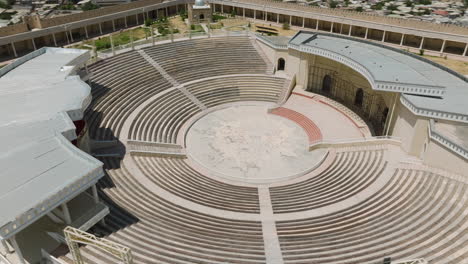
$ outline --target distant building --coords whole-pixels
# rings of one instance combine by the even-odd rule
[[[204,0],[196,0],[194,5],[189,5],[188,14],[190,24],[193,24],[206,23],[210,22],[212,17],[212,13],[210,5],[204,2]]]

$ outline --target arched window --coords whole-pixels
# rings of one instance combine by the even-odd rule
[[[278,60],[277,69],[279,71],[283,71],[285,68],[285,60],[283,58],[279,58]]]
[[[363,103],[364,92],[363,91],[360,87],[356,92],[354,104],[356,106],[361,107]]]
[[[322,91],[327,94],[331,92],[332,84],[332,79],[330,75],[325,75],[323,79],[322,86]]]

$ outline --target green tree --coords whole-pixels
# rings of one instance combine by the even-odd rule
[[[363,12],[363,7],[358,7],[354,10],[358,12]]]
[[[153,20],[149,18],[148,17],[145,21],[145,26],[148,27],[152,25],[153,24]]]
[[[330,8],[336,8],[338,4],[337,2],[332,0],[329,4]]]
[[[407,0],[405,3],[406,7],[412,7],[414,5],[412,1],[411,0]]]
[[[95,4],[90,1],[91,2],[88,2],[83,5],[82,5],[81,9],[84,11],[87,11],[97,9],[101,7]]]
[[[289,23],[284,23],[282,27],[284,30],[289,30],[290,28],[290,27]]]

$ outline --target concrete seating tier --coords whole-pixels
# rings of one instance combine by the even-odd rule
[[[96,63],[88,67],[91,74],[93,100],[87,112],[85,117],[88,122],[91,138],[96,139],[116,139],[125,120],[132,111],[142,102],[154,95],[172,86],[159,73],[154,67],[147,62],[136,52],[127,52]]]
[[[270,188],[270,192],[274,213],[285,213],[302,211],[314,209],[326,206],[349,198],[365,189],[375,181],[384,170],[386,166],[383,150],[379,150],[363,151],[353,151],[339,152],[331,165],[323,172],[306,180],[292,184]]]
[[[168,143],[176,143],[177,134],[182,125],[191,117],[200,111],[198,107],[178,90],[173,90],[155,99],[140,112],[132,123],[129,134],[129,138],[135,140],[150,141]]]
[[[273,109],[270,113],[273,114],[278,115],[289,119],[301,126],[306,132],[308,136],[309,140],[309,144],[310,144],[321,141],[322,139],[322,134],[319,127],[312,121],[305,116],[300,113],[290,109],[282,107],[281,107]]]
[[[396,171],[390,181],[380,190],[362,202],[343,210],[322,216],[300,220],[276,222],[277,229],[285,263],[380,263],[385,256],[391,256],[393,260],[404,259],[424,258],[430,263],[463,263],[466,259],[468,242],[466,238],[468,221],[468,203],[465,184],[425,171],[400,169]]]
[[[110,188],[106,181],[100,193],[104,201],[110,205],[111,213],[106,219],[106,225],[100,225],[93,227],[93,231],[104,235],[111,240],[129,246],[132,250],[135,263],[265,263],[264,249],[261,222],[234,220],[212,216],[182,208],[162,198],[132,177],[120,163],[120,159],[110,158],[103,158],[109,177],[115,186]],[[116,263],[114,259],[108,255],[91,247],[87,247],[83,253],[87,259],[100,258],[103,263]]]
[[[177,42],[145,48],[144,51],[165,69],[165,71],[180,83],[196,80],[202,78],[233,74],[263,74],[267,73],[267,66],[264,60],[253,46],[249,38],[245,37],[213,38]]]
[[[213,79],[211,79],[201,82],[189,84],[184,87],[194,95],[194,96],[208,107],[211,107],[227,103],[243,101],[254,101],[277,102],[278,98],[282,91],[285,79],[269,76],[257,75],[259,76],[236,76]]]
[[[157,185],[174,194],[190,201],[219,209],[247,213],[259,213],[260,209],[259,204],[258,189],[253,187],[245,187],[228,184],[217,181],[202,175],[190,167],[183,159],[177,158],[162,158],[147,156],[143,156],[133,155],[135,161],[146,176]]]

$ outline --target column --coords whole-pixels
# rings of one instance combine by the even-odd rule
[[[32,39],[31,39],[34,50],[37,50],[36,45],[33,37]]]
[[[178,8],[178,4],[176,4],[175,8],[176,6],[176,13],[178,14],[179,13]]]
[[[318,31],[319,25],[319,21],[317,18],[316,23],[316,31]]]
[[[20,248],[17,243],[15,236],[13,236],[9,239],[19,259],[21,264],[26,264],[25,260],[24,259],[23,255]]]
[[[130,30],[130,35],[131,47],[133,51],[134,49],[134,41],[133,34],[133,30]]]
[[[57,47],[57,45],[55,33],[52,33],[52,36],[55,47]]]
[[[468,47],[468,42],[465,46],[464,53],[463,51],[463,56],[466,56],[467,55]]]
[[[153,47],[155,44],[154,32],[154,28],[152,24],[150,27],[152,42]]]
[[[139,25],[138,14],[137,12],[136,17],[136,24]]]
[[[447,40],[443,40],[443,43],[441,48],[440,53],[443,53],[444,49],[445,49],[446,41]]]
[[[419,49],[423,49],[424,43],[424,37],[422,37],[421,42]]]
[[[166,7],[165,10],[165,16],[168,17],[169,16],[168,13],[168,7]]]
[[[92,187],[92,193],[94,201],[96,204],[99,203],[99,198],[97,188],[95,183]]]
[[[2,244],[6,253],[11,253],[13,252],[8,245],[6,240],[2,240]]]
[[[87,28],[87,26],[84,26],[85,31],[85,35],[87,39],[89,38]]]
[[[102,26],[100,22],[99,25],[100,34],[103,35]]]
[[[223,4],[221,4],[221,13],[223,14],[224,13]]]
[[[382,43],[383,42],[385,42],[386,31],[383,31]]]
[[[348,36],[351,36],[352,34],[351,35],[352,31],[352,25],[350,25],[349,32],[348,31]]]
[[[305,17],[303,17],[302,22],[302,28],[305,28]]]
[[[292,24],[292,16],[290,16],[289,23],[290,27]]]
[[[15,57],[18,57],[14,43],[15,42],[11,42],[12,49]]]
[[[245,8],[243,8],[243,17],[245,20]]]
[[[72,37],[72,32],[73,31],[69,30],[70,38],[71,42],[74,42],[73,35]]]
[[[334,21],[333,23],[332,21],[331,26],[330,32],[333,33]]]
[[[113,31],[116,31],[115,25],[115,21],[116,20],[112,19],[112,23]]]
[[[264,20],[266,23],[267,19],[267,11],[264,11]]]
[[[400,46],[403,46],[405,34],[402,34],[401,41],[400,42]]]
[[[368,32],[369,28],[366,28],[365,37],[366,40],[368,37]]]
[[[344,23],[341,23],[340,30],[340,34],[342,34],[343,24]]]
[[[277,12],[277,24],[279,24],[279,14]]]
[[[72,223],[70,213],[68,207],[66,203],[62,203],[64,204],[61,204],[61,208],[65,219],[64,220],[67,225],[70,225]]]
[[[125,16],[124,19],[125,28],[127,28],[128,27],[127,22],[127,16]]]
[[[254,21],[256,18],[256,10],[254,8]]]

